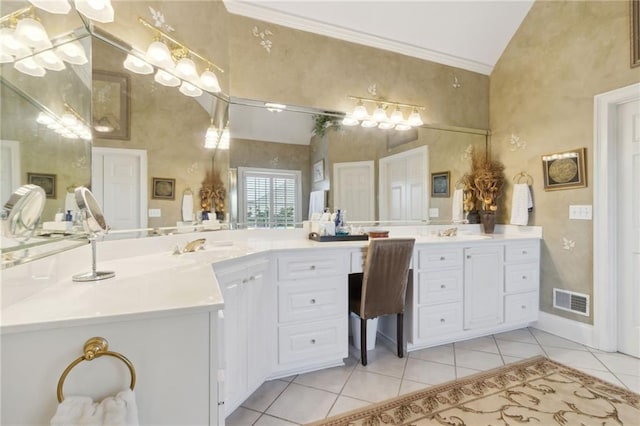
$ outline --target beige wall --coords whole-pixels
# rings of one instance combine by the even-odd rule
[[[543,311],[592,324],[593,316],[587,318],[557,310],[552,307],[552,289],[556,287],[592,295],[593,240],[592,221],[568,220],[569,204],[593,204],[593,99],[594,95],[640,81],[640,68],[630,69],[629,1],[591,1],[585,2],[563,1],[537,1],[500,59],[490,78],[490,127],[493,134],[491,142],[494,157],[505,164],[508,184],[500,217],[501,222],[508,221],[510,211],[511,177],[523,170],[533,177],[533,195],[535,207],[529,223],[544,227],[544,242],[542,248],[541,307]],[[587,188],[544,192],[541,155],[577,148],[587,147]],[[518,149],[511,142],[513,134],[527,145]],[[563,238],[574,241],[576,246],[569,250],[563,249]]]

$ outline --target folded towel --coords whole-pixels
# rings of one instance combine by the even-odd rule
[[[528,213],[532,211],[533,207],[533,203],[530,189],[528,184],[524,183],[520,184],[515,184],[513,191],[511,213],[511,219],[510,223],[514,225],[521,225],[526,226],[528,223]]]
[[[463,206],[463,189],[455,189],[452,199],[452,222],[457,223],[464,221]]]
[[[67,397],[59,404],[56,412],[51,421],[51,426],[99,426],[103,425],[116,426],[139,426],[138,420],[137,407],[135,400],[135,396],[132,390],[128,389],[120,392],[114,397],[108,397],[99,403],[93,402],[92,398],[80,396],[73,396]]]
[[[318,191],[312,191],[310,194],[309,215],[309,219],[311,219],[314,213],[323,214],[325,207],[325,190],[320,190]]]
[[[189,222],[193,221],[193,194],[184,194],[182,202],[182,221]]]

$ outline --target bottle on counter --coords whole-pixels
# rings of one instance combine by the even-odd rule
[[[73,216],[71,212],[71,210],[67,210],[66,216],[65,217],[65,221],[72,222],[73,220]]]

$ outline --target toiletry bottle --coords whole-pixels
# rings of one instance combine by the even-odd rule
[[[340,227],[342,222],[341,211],[342,210],[338,209],[336,210],[335,223],[336,230]]]
[[[71,210],[67,210],[66,216],[65,217],[65,221],[71,222],[73,221],[73,217],[71,213]]]

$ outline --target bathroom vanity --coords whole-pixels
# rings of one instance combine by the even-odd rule
[[[348,274],[361,271],[368,241],[318,242],[308,240],[302,230],[258,230],[250,231],[223,231],[99,242],[98,266],[117,272],[115,278],[93,283],[72,282],[70,278],[87,264],[91,254],[88,245],[2,271],[2,424],[46,424],[56,409],[55,387],[64,368],[81,354],[83,343],[92,336],[106,337],[111,349],[129,357],[137,372],[136,396],[141,424],[224,424],[224,419],[266,380],[339,365],[348,354]],[[478,225],[465,225],[457,237],[434,237],[427,227],[392,227],[390,237],[416,236],[412,281],[408,287],[405,331],[407,351],[523,327],[537,319],[541,228],[499,226],[495,235],[481,236]],[[65,395],[83,394],[99,399],[129,385],[129,372],[118,360],[99,359],[76,366],[65,382]],[[205,250],[177,255],[171,254],[175,245],[206,237]],[[395,317],[380,320],[378,331],[384,340],[395,338]]]

